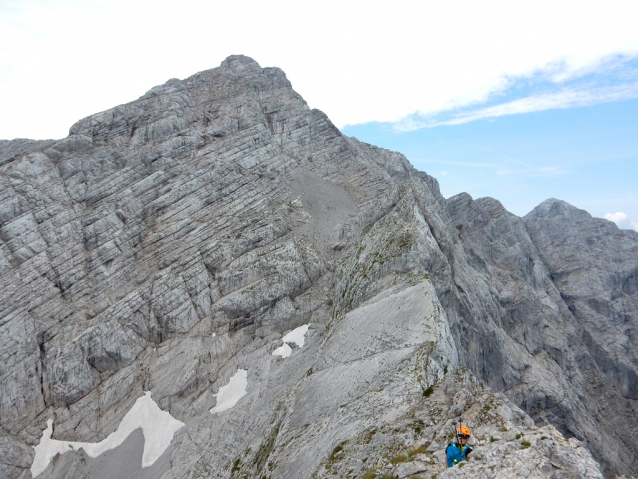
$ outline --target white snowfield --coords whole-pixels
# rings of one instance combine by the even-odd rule
[[[127,437],[137,429],[141,427],[144,437],[144,447],[142,459],[142,467],[151,466],[163,453],[170,444],[176,431],[180,429],[185,424],[175,419],[168,412],[162,411],[152,399],[150,392],[146,392],[144,396],[140,397],[122,420],[117,430],[98,443],[74,442],[55,440],[51,438],[53,430],[53,420],[49,419],[41,440],[35,448],[35,455],[31,470],[32,476],[35,477],[42,473],[56,454],[63,454],[69,451],[83,449],[87,455],[93,458],[122,444]]]
[[[219,388],[218,392],[215,396],[217,400],[216,406],[210,409],[211,414],[220,413],[235,406],[240,399],[247,393],[247,370],[239,369],[231,378],[228,384]]]
[[[290,347],[288,343],[294,343],[301,348],[305,343],[305,335],[307,332],[310,324],[306,324],[299,327],[293,330],[284,336],[281,340],[285,343],[273,351],[272,356],[281,356],[282,358],[286,358],[290,356],[292,352],[292,348]]]

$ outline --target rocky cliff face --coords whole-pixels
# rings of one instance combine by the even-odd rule
[[[495,199],[472,200],[466,193],[444,200],[434,179],[413,169],[403,156],[344,137],[319,110],[310,110],[278,68],[264,68],[247,57],[233,56],[214,69],[156,87],[136,101],[79,121],[64,140],[40,142],[21,140],[0,143],[0,389],[0,475],[10,478],[47,477],[280,478],[401,476],[492,477],[602,477],[590,449],[607,477],[637,474],[638,413],[638,236],[556,200],[548,200],[522,219],[510,214]],[[462,415],[476,431],[476,454],[465,467],[443,472],[442,453],[454,420]]]

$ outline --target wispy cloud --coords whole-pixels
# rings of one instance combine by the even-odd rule
[[[606,213],[605,215],[605,219],[606,219],[613,222],[617,224],[623,221],[627,218],[627,215],[623,212],[616,212],[614,213]]]
[[[561,109],[594,105],[597,104],[638,98],[638,81],[626,84],[592,88],[565,88],[556,92],[533,95],[496,105],[453,114],[452,118],[444,119],[433,118],[425,119],[413,116],[402,120],[395,124],[395,128],[400,131],[411,131],[416,129],[447,125],[457,125],[484,119],[492,119],[503,116],[520,114],[555,109]]]
[[[629,216],[623,212],[617,212],[613,213],[605,213],[604,218],[615,223],[618,227],[622,228],[626,228],[628,223],[633,230],[638,231],[638,217],[634,220],[628,220]]]
[[[438,159],[418,159],[414,160],[410,160],[414,163],[418,165],[423,164],[439,164],[455,166],[472,167],[491,169],[497,168],[499,165],[496,163],[488,163],[465,161],[442,160]]]
[[[83,116],[138,98],[148,89],[171,78],[181,78],[218,65],[228,54],[241,53],[254,57],[262,66],[280,66],[311,107],[323,110],[338,127],[374,121],[394,122],[416,112],[423,112],[421,119],[468,121],[485,115],[514,114],[498,110],[475,110],[459,117],[438,117],[440,113],[492,106],[488,102],[526,82],[547,82],[562,86],[589,75],[603,74],[624,58],[638,59],[637,1],[629,0],[608,1],[602,9],[598,2],[539,0],[524,3],[501,0],[439,2],[411,0],[397,2],[388,10],[381,2],[329,0],[311,5],[294,0],[215,2],[207,0],[183,0],[178,10],[167,0],[0,0],[0,64],[8,68],[0,78],[0,138],[27,137],[45,138],[66,135],[69,126]],[[142,44],[151,38],[153,46],[142,54],[130,44]],[[534,111],[534,105],[511,104],[512,111]],[[242,18],[242,35],[236,35],[236,23],[224,19]],[[615,69],[612,84],[629,83]],[[326,29],[347,34],[319,36]],[[127,35],[112,35],[113,24]],[[271,25],[285,22],[286,29],[273,29]],[[551,96],[531,101],[550,102]],[[214,30],[210,28],[211,19],[217,19]]]
[[[553,176],[573,173],[573,170],[570,169],[563,166],[548,166],[544,167],[532,168],[527,169],[513,170],[500,170],[496,171],[496,175],[521,175],[531,177]]]
[[[486,151],[494,154],[502,158],[514,163],[531,168],[531,165],[521,161],[502,154],[497,152],[490,148],[483,146],[471,144],[462,141],[458,141],[458,143],[480,150]]]

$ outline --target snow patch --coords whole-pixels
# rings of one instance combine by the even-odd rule
[[[305,335],[307,332],[310,324],[306,324],[299,327],[293,330],[284,336],[281,340],[285,343],[273,351],[272,356],[281,356],[282,358],[286,358],[290,356],[292,352],[292,348],[290,347],[288,343],[294,343],[301,348],[305,343]]]
[[[217,399],[217,403],[215,407],[211,408],[210,411],[212,414],[219,413],[234,407],[237,403],[247,392],[247,370],[239,369],[231,378],[228,384],[221,387],[216,395]]]
[[[34,447],[35,455],[30,474],[35,477],[42,473],[56,454],[63,454],[69,451],[83,449],[88,456],[94,458],[107,451],[118,447],[134,431],[141,427],[144,437],[144,447],[142,459],[142,467],[149,467],[159,458],[170,444],[176,431],[180,429],[185,424],[175,419],[168,412],[162,411],[152,399],[150,392],[146,392],[144,396],[140,397],[122,420],[117,430],[98,443],[75,442],[55,440],[51,438],[53,431],[53,420],[49,419],[40,443]]]
[[[305,335],[309,328],[309,324],[306,324],[299,327],[284,336],[282,339],[284,343],[288,343],[293,342],[297,344],[297,346],[301,348],[305,343]]]
[[[274,356],[281,356],[282,358],[286,358],[290,356],[292,352],[292,348],[286,343],[285,343],[281,346],[275,349],[272,354]]]

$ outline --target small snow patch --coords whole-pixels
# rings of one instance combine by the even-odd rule
[[[292,352],[292,348],[290,347],[288,343],[294,343],[301,348],[305,343],[305,335],[307,332],[310,324],[306,324],[299,327],[293,330],[284,336],[281,340],[285,343],[273,351],[272,356],[281,356],[282,358],[286,358],[290,356]]]
[[[279,347],[272,352],[273,357],[274,356],[281,356],[282,358],[286,358],[290,356],[292,353],[292,349],[288,344],[284,343],[284,345]]]
[[[284,343],[288,343],[292,342],[296,343],[298,347],[302,347],[305,343],[305,335],[309,328],[309,324],[306,324],[295,329],[289,333],[285,335],[282,339]]]
[[[217,405],[209,410],[212,414],[219,413],[234,407],[237,403],[247,392],[247,370],[239,369],[231,379],[227,385],[220,387],[219,392],[215,395],[217,398]]]
[[[281,356],[282,358],[286,358],[290,356],[292,352],[292,348],[286,343],[285,343],[281,346],[275,349],[272,354],[274,356]]]
[[[51,438],[53,431],[53,419],[48,419],[47,428],[43,433],[40,443],[34,447],[35,455],[30,474],[35,477],[42,473],[55,456],[73,450],[83,449],[88,456],[94,458],[107,451],[118,447],[134,431],[141,428],[144,436],[144,447],[142,459],[142,467],[147,467],[153,464],[163,453],[170,444],[176,431],[180,429],[185,424],[173,418],[167,411],[162,411],[152,399],[150,392],[146,392],[144,396],[140,397],[122,420],[117,430],[98,443],[74,442],[55,440]]]

